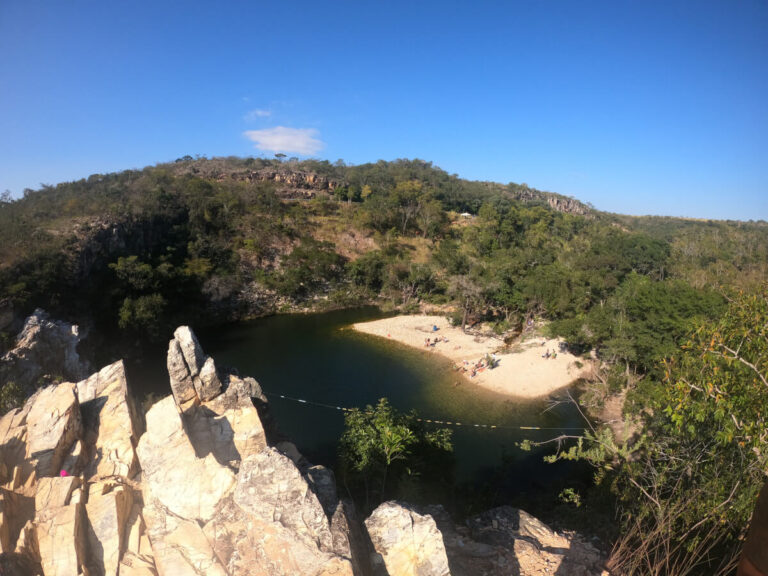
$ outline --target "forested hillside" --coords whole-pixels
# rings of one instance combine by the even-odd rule
[[[0,204],[0,298],[20,316],[38,306],[112,334],[117,329],[128,339],[136,336],[165,339],[169,327],[177,325],[191,309],[215,322],[298,307],[340,306],[380,299],[406,307],[417,302],[457,303],[470,320],[494,320],[502,332],[533,315],[559,321],[556,327],[578,345],[604,347],[611,358],[624,358],[647,369],[658,352],[669,351],[694,316],[717,313],[718,288],[754,288],[768,276],[768,226],[764,223],[696,222],[670,219],[630,218],[599,213],[575,200],[530,189],[526,185],[468,182],[423,162],[402,160],[355,166],[314,161],[246,159],[183,159],[175,162],[26,191],[23,199]],[[637,322],[641,338],[628,338],[628,323]]]
[[[415,310],[424,304],[442,306],[461,326],[484,322],[511,340],[530,319],[545,321],[553,335],[563,336],[573,349],[599,359],[595,381],[584,385],[582,403],[595,416],[609,396],[626,394],[625,412],[640,430],[626,446],[597,424],[566,457],[590,460],[599,470],[597,481],[619,501],[624,555],[616,554],[617,567],[643,541],[647,558],[674,557],[714,573],[716,563],[732,560],[765,466],[765,434],[755,427],[766,401],[766,282],[768,278],[768,224],[624,216],[602,213],[576,200],[512,183],[469,182],[416,159],[351,166],[315,161],[182,157],[175,162],[26,191],[22,199],[0,203],[0,332],[3,348],[9,348],[20,319],[37,307],[84,326],[109,345],[92,354],[140,354],[142,342],[166,341],[177,324],[219,323],[283,311],[377,304]]]

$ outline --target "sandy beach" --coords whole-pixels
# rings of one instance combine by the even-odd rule
[[[446,317],[419,315],[414,316],[400,316],[369,322],[354,324],[352,328],[364,333],[390,339],[422,350],[426,353],[437,353],[453,361],[467,381],[502,394],[530,399],[546,396],[557,390],[567,386],[583,375],[588,369],[587,364],[579,369],[576,357],[560,348],[561,340],[534,337],[514,347],[512,352],[503,351],[503,341],[494,337],[482,337],[466,334],[459,328],[450,326]],[[499,363],[493,370],[486,367],[474,368],[489,354],[494,354]],[[432,341],[438,337],[438,343],[426,346],[427,337]],[[547,351],[551,354],[549,358],[542,357]]]

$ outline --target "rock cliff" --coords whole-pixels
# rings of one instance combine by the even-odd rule
[[[47,313],[40,308],[27,318],[21,331],[17,337],[15,346],[0,358],[0,383],[13,382],[23,388],[32,387],[42,382],[51,381],[57,378],[76,381],[86,377],[90,369],[89,364],[79,357],[77,347],[81,339],[78,326],[51,319]]]
[[[122,361],[115,363],[75,383],[64,383],[41,389],[21,407],[0,417],[0,574],[160,576],[403,575],[600,574],[600,556],[585,544],[556,534],[523,512],[505,507],[471,520],[467,526],[456,526],[440,506],[421,511],[401,503],[385,502],[362,524],[357,518],[352,503],[338,497],[332,471],[308,463],[289,442],[271,446],[258,407],[267,405],[257,381],[218,370],[213,359],[205,355],[190,328],[180,327],[169,344],[167,360],[171,394],[156,403],[144,415],[135,405]]]

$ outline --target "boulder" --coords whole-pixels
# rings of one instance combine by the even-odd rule
[[[86,470],[86,477],[98,476],[102,477],[115,476],[129,478],[137,471],[138,465],[134,449],[141,432],[140,420],[128,384],[123,361],[118,361],[106,367],[76,385],[83,417],[85,450],[87,455]]]
[[[419,514],[407,504],[395,502],[385,502],[375,509],[369,518],[364,521],[371,541],[377,555],[374,560],[374,564],[383,563],[387,575],[392,576],[408,575],[431,576],[448,576],[450,573],[446,551],[441,534],[431,516]]]
[[[203,458],[198,458],[184,428],[173,397],[169,396],[152,406],[146,416],[147,429],[140,439],[137,449],[144,485],[151,490],[151,496],[172,513],[186,519],[206,521],[212,517],[217,503],[235,484],[235,476],[230,469],[219,464],[213,454],[208,454]]]
[[[30,399],[31,405],[27,418],[27,440],[26,453],[27,459],[34,462],[38,477],[58,475],[62,464],[70,449],[81,434],[81,416],[77,394],[77,385],[70,383],[63,383],[43,388]]]

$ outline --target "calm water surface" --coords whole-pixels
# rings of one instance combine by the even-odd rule
[[[514,444],[524,438],[543,439],[554,437],[559,430],[521,431],[520,426],[558,428],[582,425],[575,411],[564,406],[545,412],[548,403],[512,400],[474,386],[458,378],[450,362],[433,353],[414,349],[383,339],[360,334],[349,328],[352,323],[380,318],[384,315],[374,307],[306,315],[280,315],[197,333],[203,348],[221,366],[235,367],[241,374],[255,377],[269,396],[271,408],[281,429],[312,462],[330,465],[334,464],[337,441],[343,430],[343,412],[284,400],[273,395],[278,394],[339,406],[362,407],[386,396],[399,410],[416,409],[423,417],[465,423],[493,424],[508,427],[493,430],[457,427],[453,436],[458,480],[471,481],[478,479],[506,459],[512,474],[511,482],[519,489],[533,489],[546,478],[563,471],[541,463],[541,453],[525,453],[516,448]]]

